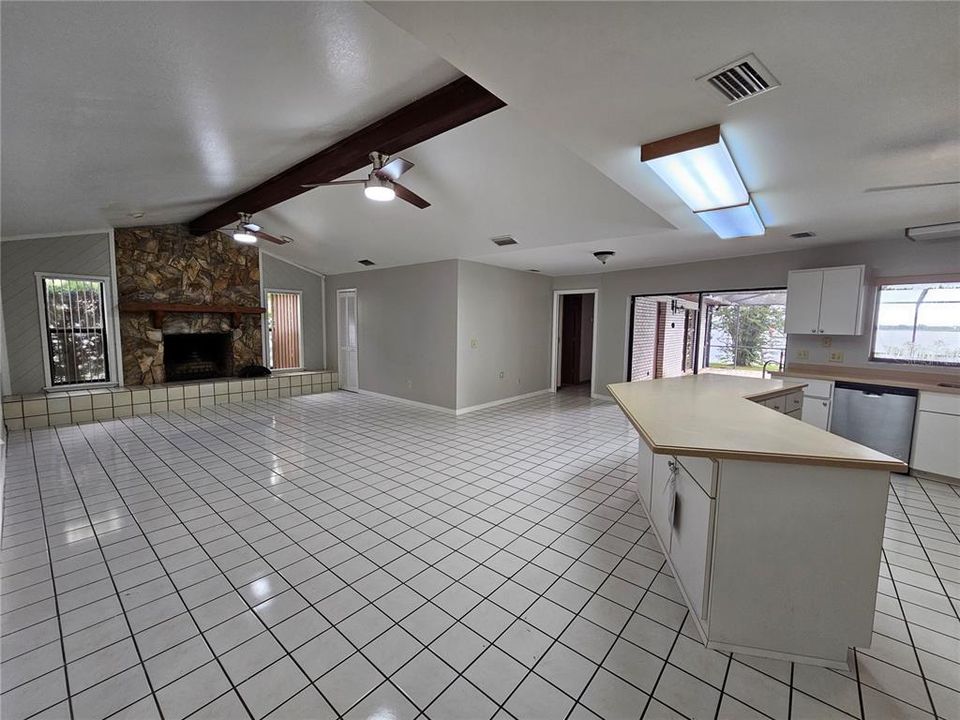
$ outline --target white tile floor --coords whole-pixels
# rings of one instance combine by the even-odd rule
[[[615,407],[579,396],[542,397],[457,418],[345,392],[13,433],[9,445],[2,546],[2,718],[91,718],[415,718],[447,719],[726,718],[960,717],[960,541],[960,496],[953,486],[904,478],[892,484],[873,647],[858,652],[855,674],[710,652],[701,647],[630,486],[636,437]]]

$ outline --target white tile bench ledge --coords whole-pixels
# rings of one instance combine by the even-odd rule
[[[8,431],[75,424],[189,408],[194,408],[256,399],[281,398],[338,390],[338,373],[325,370],[301,371],[279,371],[268,377],[256,378],[230,378],[119,387],[98,387],[3,397],[3,419]]]

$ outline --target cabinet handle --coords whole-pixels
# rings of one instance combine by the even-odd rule
[[[828,402],[824,401],[823,403],[822,401],[822,405],[825,407],[829,406],[828,405]]]
[[[811,333],[815,334],[819,331],[817,329],[813,329],[812,328]]]

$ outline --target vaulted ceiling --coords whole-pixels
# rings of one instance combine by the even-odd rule
[[[507,102],[509,106],[402,152],[417,165],[403,181],[434,204],[428,210],[366,201],[357,187],[320,188],[257,215],[269,232],[295,236],[296,243],[270,250],[325,273],[357,269],[356,260],[369,256],[383,266],[459,257],[559,274],[595,270],[594,249],[618,251],[608,269],[767,252],[813,244],[897,237],[907,225],[960,220],[958,186],[869,194],[866,187],[960,179],[960,6],[956,3],[381,3],[5,3],[2,12],[2,232],[4,236],[189,220],[465,72]],[[769,230],[765,237],[718,241],[637,159],[640,143],[719,122]],[[694,82],[696,77],[748,52],[757,54],[783,86],[733,107]],[[498,250],[488,238],[511,233],[520,244]],[[815,239],[793,240],[789,232],[816,231]]]

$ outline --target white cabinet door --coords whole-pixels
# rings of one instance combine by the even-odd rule
[[[819,329],[821,334],[830,335],[857,335],[861,333],[861,309],[863,289],[863,266],[858,266],[824,269],[823,274],[820,308],[820,318]]]
[[[921,411],[917,413],[913,449],[910,465],[917,470],[956,478],[960,478],[960,416],[933,412]]]
[[[820,327],[820,311],[823,274],[822,270],[789,271],[788,278],[785,330],[787,334],[817,334]]]
[[[827,431],[829,425],[830,405],[830,401],[825,399],[809,397],[803,397],[802,414],[802,421]]]
[[[714,509],[714,500],[708,497],[687,472],[681,469],[677,476],[676,487],[677,497],[670,544],[670,557],[673,567],[691,605],[700,618],[706,618],[707,578],[712,544]]]
[[[781,413],[785,412],[785,405],[786,397],[782,395],[767,399],[764,403],[765,406]]]
[[[653,473],[650,506],[650,520],[656,529],[658,535],[664,545],[663,549],[665,553],[670,553],[671,525],[671,514],[673,507],[673,494],[675,490],[675,482],[674,477],[679,467],[673,457],[662,455],[655,455],[653,463]]]

